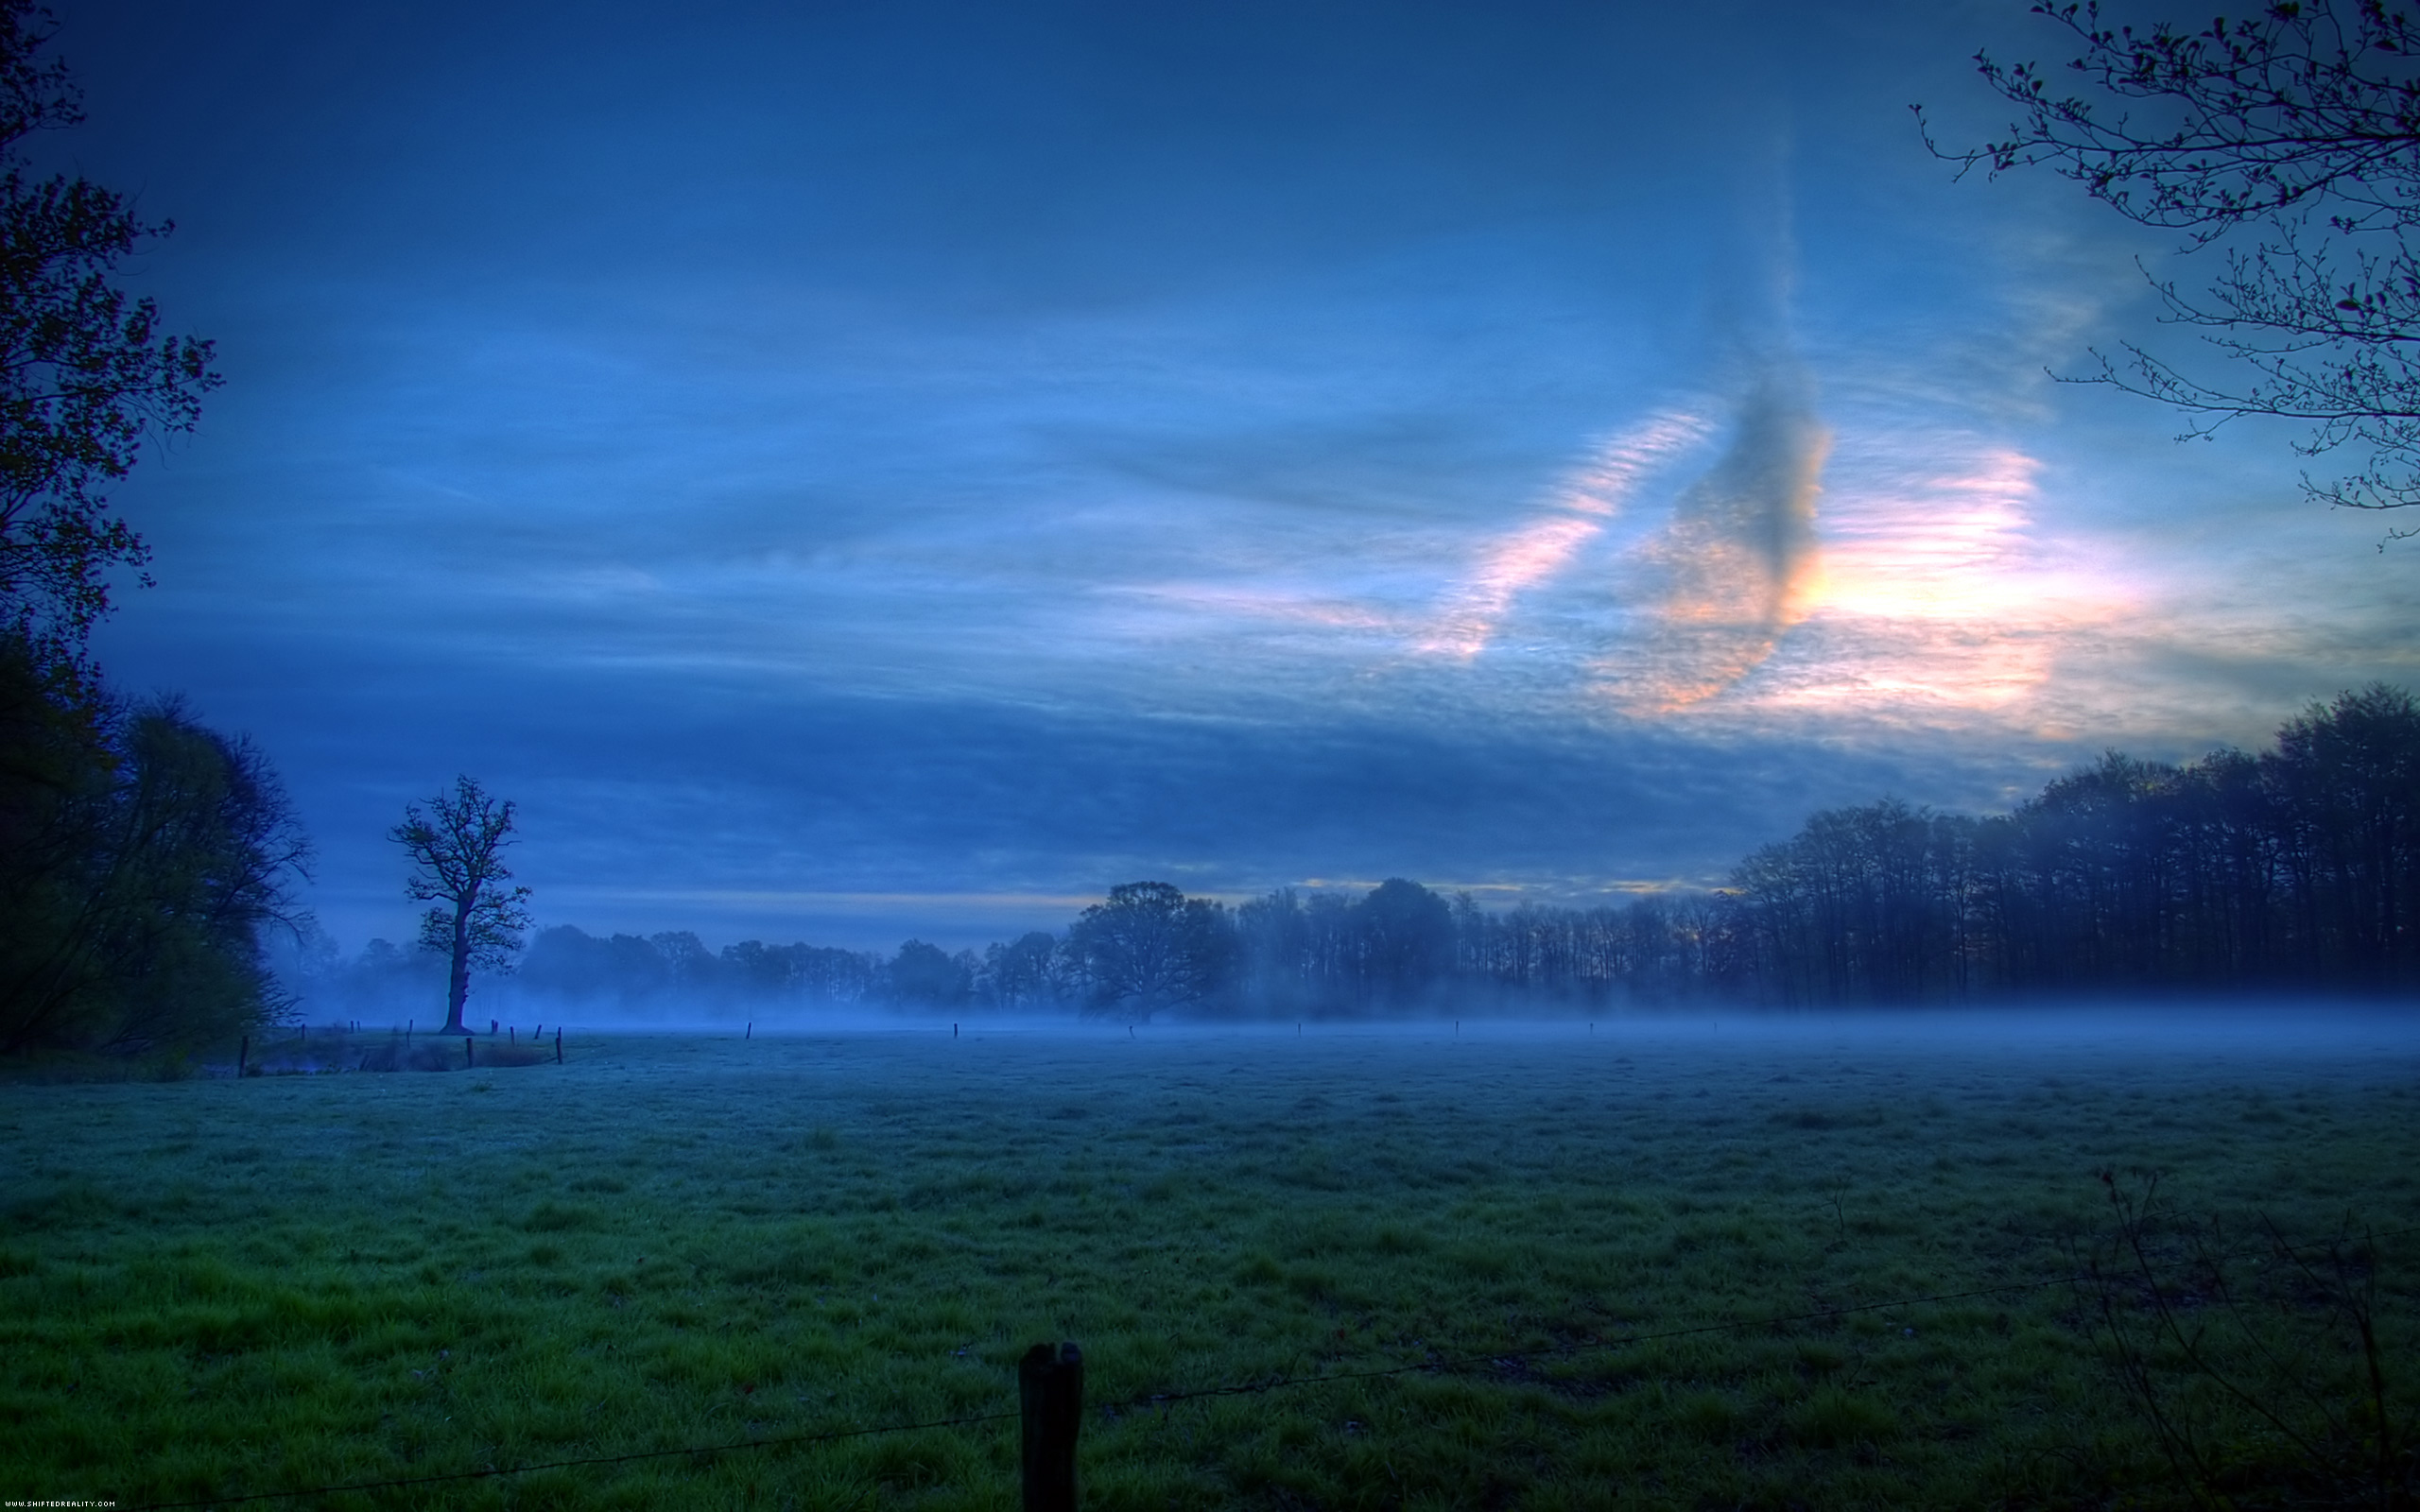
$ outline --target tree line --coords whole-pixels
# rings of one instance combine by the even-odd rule
[[[1435,1012],[1598,1011],[1714,1001],[1788,1006],[1945,1004],[2023,997],[2306,989],[2403,994],[2420,987],[2420,707],[2407,691],[2373,684],[2290,719],[2262,753],[2224,749],[2179,765],[2109,753],[2002,816],[1940,814],[1893,799],[1817,813],[1789,839],[1756,850],[1714,888],[1651,893],[1590,908],[1529,903],[1495,911],[1398,877],[1357,895],[1280,888],[1234,906],[1150,880],[1119,885],[1065,927],[959,953],[909,939],[894,954],[751,940],[713,951],[692,932],[596,936],[563,924],[538,933],[499,1000],[533,1011],[855,1008],[1086,1013],[1137,1022],[1159,1017],[1371,1018]],[[433,1001],[434,963],[378,941],[352,964],[325,953],[307,988],[351,1000]]]
[[[1734,873],[1727,894],[1729,967],[1768,1001],[1791,1004],[1932,1002],[2007,994],[2319,988],[2360,992],[2407,992],[2420,985],[2420,710],[2408,691],[2373,684],[2287,722],[2267,752],[2222,750],[2180,765],[2111,755],[2056,781],[2005,816],[1939,815],[1891,801],[1819,814],[1791,840],[1759,850]]]

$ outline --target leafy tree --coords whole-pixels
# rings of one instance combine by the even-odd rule
[[[962,1001],[969,991],[971,972],[966,962],[927,942],[912,939],[905,941],[887,970],[892,1000],[902,1005],[946,1006]]]
[[[425,815],[418,804],[406,804],[405,820],[389,831],[389,838],[405,847],[413,868],[405,886],[414,901],[441,902],[424,914],[420,941],[423,949],[448,954],[450,962],[446,1021],[441,1033],[460,1033],[472,970],[509,970],[523,943],[521,932],[530,925],[527,886],[504,887],[511,875],[500,854],[510,839],[516,805],[491,798],[473,779],[459,775],[453,794],[437,794]]]
[[[0,636],[0,1052],[62,1047],[125,1053],[199,1047],[276,1014],[283,1004],[264,954],[263,932],[274,925],[301,925],[287,882],[307,872],[308,849],[275,775],[255,747],[204,729],[171,700],[128,707],[84,678],[65,679],[20,639]]]
[[[152,300],[129,301],[109,280],[123,258],[173,228],[137,220],[122,197],[77,176],[29,180],[21,146],[33,131],[75,126],[83,118],[63,64],[37,56],[49,38],[46,13],[26,0],[0,0],[0,620],[43,660],[80,663],[86,634],[109,607],[107,573],[117,566],[140,570],[149,554],[139,535],[107,507],[108,489],[128,474],[147,431],[188,431],[198,419],[201,395],[217,385],[210,342],[164,335]]]
[[[1053,997],[1056,985],[1052,971],[1061,951],[1058,939],[1046,931],[1030,931],[1010,943],[993,943],[984,954],[984,976],[993,1001],[1002,1007],[1011,1009],[1042,1005]]]
[[[2408,985],[2420,971],[2420,704],[2408,691],[2375,683],[2312,708],[2282,728],[2268,768],[2295,825],[2288,845],[2295,865],[2295,884],[2315,959],[2366,986]]]
[[[663,962],[669,986],[680,997],[693,1001],[710,993],[718,986],[721,961],[693,931],[676,931],[656,933],[648,940]]]
[[[1366,992],[1376,1003],[1399,1008],[1419,999],[1445,979],[1453,968],[1455,956],[1454,922],[1450,905],[1434,892],[1416,883],[1398,878],[1384,882],[1355,905],[1354,918],[1360,938],[1360,972]]]
[[[2355,471],[2328,481],[2303,480],[2308,495],[2337,507],[2386,510],[2420,505],[2420,26],[2377,0],[2284,0],[2192,30],[2158,21],[2145,29],[2105,24],[2099,5],[2034,6],[2082,49],[2067,66],[2091,95],[2063,94],[2041,65],[1977,58],[1986,82],[2020,112],[2003,139],[1945,158],[1993,174],[2047,165],[2134,222],[2185,233],[2185,249],[2219,249],[2225,268],[2201,296],[2152,277],[2171,322],[2198,330],[2246,379],[2209,378],[2131,342],[2086,380],[2175,404],[2196,417],[2187,434],[2204,435],[2242,416],[2277,417],[2309,422],[2306,456],[2347,449],[2360,459]]]
[[[1233,953],[1233,929],[1222,907],[1210,900],[1188,899],[1174,885],[1158,882],[1136,882],[1113,887],[1104,902],[1088,907],[1069,930],[1069,947],[1080,960],[1091,989],[1089,1007],[1096,1013],[1124,1012],[1134,1022],[1148,1022],[1155,1012],[1202,1001],[1223,983]]]

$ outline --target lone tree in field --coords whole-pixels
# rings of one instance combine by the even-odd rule
[[[2019,112],[2004,139],[1943,157],[1992,174],[2046,165],[2135,223],[2183,233],[2187,252],[2219,247],[2225,267],[2198,297],[2153,276],[2170,323],[2195,328],[2237,376],[2184,365],[2129,342],[2083,380],[2173,404],[2192,415],[2188,438],[2246,416],[2293,419],[2313,427],[2295,450],[2308,456],[2344,449],[2357,470],[2325,483],[2304,476],[2305,493],[2336,507],[2390,511],[2420,506],[2420,25],[2377,0],[2322,0],[2248,5],[2251,16],[2184,30],[2162,21],[2142,28],[2106,25],[2098,4],[2034,5],[2082,50],[2066,66],[2090,94],[2064,94],[2041,65],[1976,59],[1986,82]],[[2390,540],[2420,535],[2416,527],[2389,530]]]
[[[448,1012],[442,1033],[460,1033],[472,969],[508,970],[524,943],[520,933],[530,925],[527,886],[505,887],[511,875],[500,857],[513,827],[514,803],[491,798],[472,778],[460,776],[452,794],[432,798],[427,815],[416,804],[406,804],[406,818],[390,832],[390,838],[405,847],[414,866],[406,891],[414,901],[438,902],[423,918],[420,944],[425,950],[450,953]]]

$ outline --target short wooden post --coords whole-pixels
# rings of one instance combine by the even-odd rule
[[[509,1025],[507,1031],[509,1043],[517,1043],[517,1029]]]
[[[247,1074],[249,1051],[249,1036],[243,1036],[239,1041],[238,1069],[238,1079],[242,1079]]]
[[[559,1065],[563,1063],[562,1030],[559,1025],[555,1038],[555,1057]]]
[[[744,1034],[744,1040],[752,1040],[752,1021],[749,1021],[746,1030]]]
[[[1077,1505],[1075,1450],[1082,1411],[1082,1362],[1079,1347],[1071,1343],[1034,1345],[1020,1361],[1019,1377],[1022,1429],[1022,1485],[1024,1512],[1073,1512]]]
[[[466,1070],[475,1065],[474,1037],[466,1033],[465,1038],[466,1062]]]

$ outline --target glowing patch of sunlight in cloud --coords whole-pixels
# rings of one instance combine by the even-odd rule
[[[1824,567],[1811,586],[1802,624],[1736,703],[1742,712],[1848,714],[1901,722],[1996,711],[2016,724],[2037,724],[2050,701],[2065,703],[2088,691],[2054,689],[2062,652],[2077,638],[2123,616],[2134,597],[2123,582],[2106,572],[2076,566],[2034,529],[2036,461],[2020,452],[1962,438],[1927,438],[1916,456],[1905,441],[1859,448],[1838,468],[1820,526]]]
[[[1438,626],[1416,646],[1420,652],[1469,661],[1485,648],[1505,620],[1517,595],[1564,570],[1587,541],[1600,533],[1647,474],[1703,439],[1712,426],[1705,418],[1693,413],[1668,410],[1600,444],[1586,462],[1560,481],[1540,517],[1491,545],[1475,571],[1451,593]]]

